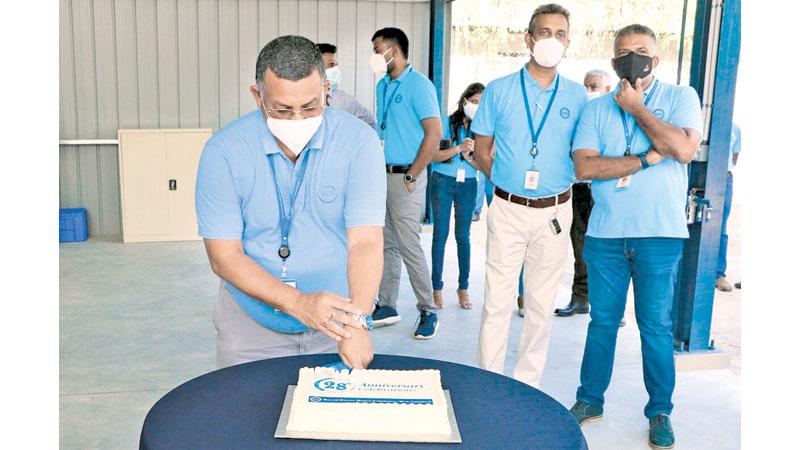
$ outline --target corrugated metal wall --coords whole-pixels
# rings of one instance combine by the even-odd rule
[[[261,47],[276,36],[298,33],[314,41],[335,43],[339,48],[338,58],[343,74],[342,89],[355,95],[366,106],[374,109],[373,76],[367,62],[372,50],[370,39],[374,31],[384,26],[397,26],[407,33],[411,42],[411,57],[414,67],[427,75],[429,39],[429,6],[428,1],[269,0],[60,0],[60,139],[115,139],[118,128],[188,128],[209,127],[215,130],[255,108],[248,87],[254,82],[255,62]],[[116,146],[62,146],[60,150],[60,203],[62,207],[84,207],[88,209],[89,230],[92,235],[121,235],[118,171]]]

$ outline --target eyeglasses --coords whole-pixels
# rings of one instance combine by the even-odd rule
[[[323,110],[323,106],[313,106],[302,108],[298,110],[292,109],[273,109],[267,108],[263,102],[265,111],[271,118],[286,120],[290,119],[294,116],[297,115],[304,119],[319,116]]]

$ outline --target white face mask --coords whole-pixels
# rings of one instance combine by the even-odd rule
[[[321,125],[324,114],[324,109],[321,115],[309,118],[297,120],[272,118],[267,113],[262,99],[262,107],[267,117],[267,126],[277,140],[283,143],[294,156],[300,154]]]
[[[477,111],[479,105],[473,103],[465,100],[463,107],[464,112],[467,117],[471,120],[473,120],[474,116]]]
[[[384,57],[391,49],[391,47],[382,54],[375,53],[370,57],[369,62],[370,66],[372,70],[375,74],[382,74],[387,72],[388,68],[388,64],[393,61],[393,57],[387,62]]]
[[[554,67],[559,63],[563,56],[566,48],[558,39],[552,37],[533,42],[533,49],[530,53],[538,65],[548,68]]]
[[[325,70],[326,79],[330,82],[330,91],[333,92],[337,89],[341,82],[341,72],[339,66],[335,66]]]
[[[588,92],[588,97],[590,101],[594,99],[598,98],[605,94],[604,92],[599,91],[595,91],[593,92]]]

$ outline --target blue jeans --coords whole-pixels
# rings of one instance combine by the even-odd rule
[[[671,399],[675,383],[675,371],[673,355],[673,328],[671,316],[674,290],[684,243],[683,239],[667,238],[602,239],[586,236],[584,255],[588,270],[589,302],[591,306],[591,319],[588,329],[580,375],[581,386],[577,390],[577,400],[600,407],[604,405],[604,395],[611,378],[619,323],[624,313],[629,284],[633,280],[636,318],[640,333],[645,388],[650,396],[644,411],[645,416],[650,418],[662,413],[670,414],[673,408]]]
[[[455,177],[448,176],[437,172],[433,172],[430,179],[433,216],[432,265],[432,284],[434,290],[443,290],[442,276],[445,246],[449,233],[451,210],[455,204],[455,238],[457,246],[459,273],[458,289],[468,289],[469,283],[470,261],[470,232],[472,215],[475,209],[477,182],[475,178],[466,178],[464,182],[457,182]]]
[[[477,194],[476,203],[475,214],[479,215],[482,209],[483,203],[485,197],[487,206],[490,205],[493,198],[494,185],[492,183],[482,172],[478,176],[477,189],[476,196]]]
[[[726,277],[727,261],[727,249],[728,245],[727,222],[730,214],[732,198],[733,184],[733,177],[730,171],[728,172],[726,184],[726,190],[724,200],[723,217],[721,227],[721,233],[719,253],[717,267],[717,277]]]

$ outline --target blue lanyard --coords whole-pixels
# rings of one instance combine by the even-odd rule
[[[625,112],[618,106],[618,108],[623,126],[625,135],[626,143],[626,148],[625,155],[630,155],[631,151],[632,145],[635,139],[636,132],[638,129],[638,123],[634,120],[633,130],[629,132],[629,128],[628,126]],[[654,95],[658,86],[658,80],[655,80],[653,87],[651,91],[647,97],[644,102],[645,108],[654,96]]]
[[[291,254],[289,247],[288,237],[293,217],[293,210],[296,198],[303,183],[308,162],[309,157],[308,155],[309,151],[307,150],[301,156],[300,167],[295,182],[294,188],[290,198],[290,203],[287,215],[287,209],[284,205],[283,196],[281,195],[274,163],[273,158],[277,153],[270,154],[267,158],[272,171],[274,185],[278,202],[280,216],[281,238],[281,244],[278,251],[279,257],[285,262]]]
[[[524,103],[526,111],[528,124],[532,140],[531,156],[535,159],[538,154],[537,144],[540,134],[547,119],[557,93],[560,80],[560,75],[556,75],[556,80],[551,97],[540,122],[538,130],[534,131],[534,127],[526,90],[524,76],[525,67],[520,70],[520,81]]]
[[[385,130],[386,126],[386,121],[388,114],[389,107],[390,107],[397,91],[399,89],[401,82],[397,80],[397,83],[391,95],[387,102],[386,93],[388,88],[389,82],[384,84],[383,93],[382,118],[381,116],[380,130]],[[409,71],[409,73],[414,70],[413,69]]]

